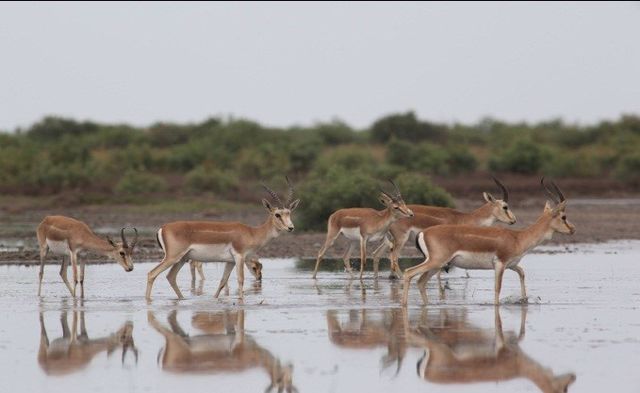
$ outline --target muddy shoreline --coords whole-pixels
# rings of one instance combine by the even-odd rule
[[[164,223],[176,220],[233,220],[255,225],[264,220],[265,215],[261,208],[252,206],[230,213],[218,211],[155,213],[144,212],[131,206],[110,206],[100,205],[61,209],[54,211],[50,209],[32,209],[13,213],[7,208],[0,211],[0,264],[36,264],[39,260],[35,235],[35,228],[44,216],[51,214],[67,215],[87,222],[97,233],[116,235],[120,226],[136,226],[141,233],[140,248],[136,251],[138,262],[156,261],[162,258],[162,253],[156,243],[155,234],[158,227]],[[573,236],[556,234],[546,245],[567,245],[566,250],[570,253],[576,244],[605,242],[611,240],[640,239],[640,197],[619,199],[607,198],[570,200],[567,212],[569,219],[576,225],[577,231]],[[259,253],[260,257],[277,258],[295,257],[304,258],[314,258],[324,241],[325,234],[318,232],[295,232],[283,234],[266,245]],[[521,228],[533,222],[542,210],[543,199],[526,199],[518,203],[512,203],[512,208],[519,221],[513,228]],[[468,211],[481,205],[480,200],[458,199],[455,204],[461,211]],[[345,239],[338,239],[326,257],[341,257],[347,246]],[[402,257],[417,257],[418,253],[409,243],[402,252]],[[88,263],[106,262],[105,258],[89,254]],[[371,253],[376,246],[372,243],[369,247]],[[48,263],[59,263],[52,257]]]

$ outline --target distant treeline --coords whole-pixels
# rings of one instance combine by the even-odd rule
[[[426,184],[425,174],[464,176],[479,172],[543,174],[556,177],[613,178],[632,187],[640,186],[640,116],[627,115],[614,122],[608,121],[586,126],[566,124],[559,120],[533,124],[504,122],[488,119],[474,125],[440,124],[418,119],[412,111],[383,117],[364,130],[355,130],[339,120],[306,127],[270,128],[248,120],[212,118],[197,124],[158,123],[146,128],[75,121],[71,119],[48,117],[26,129],[0,135],[0,189],[3,193],[38,195],[77,190],[107,198],[130,195],[208,193],[223,199],[242,200],[254,199],[256,184],[261,180],[282,185],[282,174],[289,174],[306,194],[305,207],[314,211],[313,216],[326,216],[333,207],[370,203],[379,183],[376,179],[396,178],[411,195],[411,202],[450,203],[448,195],[440,189]]]

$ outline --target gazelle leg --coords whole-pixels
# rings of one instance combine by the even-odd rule
[[[203,262],[198,261],[196,265],[197,269],[199,275],[201,280],[205,280],[205,277],[203,269]]]
[[[374,251],[372,255],[374,271],[374,278],[378,278],[379,265],[380,257],[392,246],[392,242],[391,242],[386,235],[383,241]]]
[[[190,260],[189,264],[191,276],[191,284],[192,290],[195,290],[196,278],[196,263],[198,263],[194,260]]]
[[[343,261],[345,269],[345,271],[349,272],[349,274],[352,274],[352,270],[350,262],[350,257],[354,248],[355,248],[356,244],[357,243],[351,242],[348,247],[343,256]]]
[[[366,264],[366,249],[367,241],[368,241],[367,237],[361,236],[360,243],[360,253],[361,257],[360,270],[360,280],[362,280],[364,268]]]
[[[442,258],[435,258],[432,256],[426,258],[424,262],[416,266],[411,267],[405,270],[403,278],[403,292],[402,305],[406,305],[408,300],[408,295],[411,279],[416,275],[425,273],[433,269],[439,269],[443,265]]]
[[[79,272],[79,279],[81,291],[81,297],[84,298],[84,279],[85,265],[85,261],[84,259],[80,261]]]
[[[170,257],[166,255],[161,262],[148,273],[147,281],[146,294],[146,299],[150,300],[151,296],[151,292],[154,282],[158,275],[176,263],[181,260],[184,255],[184,254],[178,256],[172,256]]]
[[[433,269],[426,272],[421,275],[418,281],[418,287],[424,304],[427,305],[428,301],[426,290],[426,286],[430,278],[435,274],[440,272],[440,269]]]
[[[516,266],[509,268],[514,271],[518,274],[520,279],[521,293],[521,298],[523,302],[527,300],[526,290],[525,283],[525,273],[522,267],[516,265]]]
[[[494,269],[495,269],[495,290],[494,305],[499,305],[500,301],[499,300],[501,289],[503,276],[505,268],[505,264],[499,261],[496,261]]]
[[[72,296],[76,298],[76,290],[78,282],[78,272],[77,259],[77,255],[74,251],[70,251],[70,257],[72,269],[72,274],[74,283],[73,287]]]
[[[238,294],[240,299],[243,299],[244,295],[243,287],[244,283],[244,260],[245,256],[241,254],[233,254],[236,264],[236,271],[238,286]]]
[[[398,278],[402,278],[402,272],[399,266],[399,257],[401,252],[409,237],[409,232],[404,234],[398,235],[394,239],[393,245],[391,249],[391,253],[390,257],[391,263],[391,267],[390,278],[393,279]]]
[[[73,295],[73,290],[68,280],[67,274],[68,268],[68,262],[65,256],[64,257],[63,255],[62,260],[61,268],[59,273],[64,283],[68,289],[71,295]]]
[[[181,292],[177,284],[177,275],[179,271],[183,266],[185,264],[185,260],[182,260],[177,263],[173,265],[169,271],[166,277],[170,284],[170,285],[176,294],[179,299],[185,299]]]
[[[38,296],[41,296],[41,289],[44,272],[45,259],[46,259],[48,252],[48,246],[44,242],[40,244],[40,262],[39,275]]]
[[[223,275],[223,276],[220,281],[219,286],[215,294],[214,293],[214,298],[218,298],[219,295],[221,291],[227,284],[227,282],[232,271],[235,266],[234,263],[228,262],[226,263],[225,264],[225,269]]]
[[[334,242],[340,233],[340,231],[336,229],[332,229],[331,225],[329,223],[329,227],[326,238],[325,243],[321,249],[318,254],[312,278],[315,279],[316,277],[320,262],[327,250]]]

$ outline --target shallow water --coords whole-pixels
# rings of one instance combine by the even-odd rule
[[[574,379],[569,392],[640,391],[638,364],[640,357],[640,267],[638,263],[638,242],[578,247],[578,252],[528,255],[524,260],[530,305],[518,305],[519,285],[516,273],[506,272],[502,293],[503,306],[492,307],[493,275],[489,272],[471,271],[469,280],[460,269],[445,276],[448,289],[441,299],[435,280],[429,286],[430,305],[422,308],[416,287],[412,287],[409,307],[405,311],[397,305],[402,285],[386,279],[386,271],[377,282],[369,273],[364,281],[349,280],[338,262],[327,262],[316,281],[310,280],[312,261],[264,260],[264,278],[261,286],[247,277],[244,306],[238,305],[233,274],[231,297],[211,298],[223,269],[219,264],[205,264],[204,294],[191,286],[189,268],[183,269],[178,281],[187,299],[178,302],[164,277],[157,279],[151,304],[143,299],[146,274],[154,265],[139,263],[131,274],[116,265],[87,266],[85,300],[72,300],[58,275],[58,266],[46,266],[42,299],[37,298],[36,268],[0,266],[0,306],[4,320],[0,325],[0,368],[4,371],[0,391],[61,392],[156,392],[197,391],[244,392],[264,391],[273,382],[275,389],[292,386],[301,392],[463,391],[530,392],[550,391]]]

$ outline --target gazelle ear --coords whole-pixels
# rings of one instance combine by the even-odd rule
[[[553,209],[553,212],[554,216],[565,210],[566,206],[566,200],[565,200],[556,205]]]
[[[115,247],[114,248],[118,246],[116,244],[109,236],[105,237],[107,238],[107,240],[111,246]]]
[[[380,193],[379,197],[379,201],[384,205],[387,206],[393,203],[393,201],[390,197],[383,193]]]
[[[545,201],[544,212],[549,212],[553,210],[553,207],[552,207],[550,202],[547,199],[546,203]]]
[[[483,196],[486,202],[493,203],[497,200],[491,195],[491,194],[487,192],[483,192]]]
[[[266,199],[262,199],[262,203],[265,208],[270,212],[272,211],[272,207],[270,203]]]
[[[289,204],[289,210],[294,211],[298,206],[300,202],[300,199],[297,199],[295,200]]]

